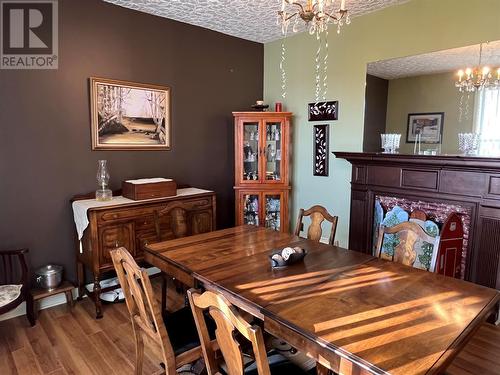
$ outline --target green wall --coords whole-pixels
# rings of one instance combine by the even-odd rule
[[[414,143],[406,143],[408,113],[445,112],[441,150],[442,153],[454,154],[458,153],[458,132],[471,132],[473,127],[474,101],[474,93],[467,99],[467,94],[460,93],[454,85],[456,78],[456,72],[426,75],[389,80],[388,94],[386,133],[402,133],[400,148],[400,153],[413,153]],[[421,150],[429,149],[436,149],[437,145],[427,145],[421,144]],[[459,105],[463,94],[462,118],[459,120]],[[469,105],[468,116],[464,116],[467,101]]]
[[[343,28],[341,35],[337,35],[333,27],[329,34],[328,99],[340,100],[339,120],[330,124],[330,151],[361,151],[363,140],[364,102],[366,62],[419,54],[500,39],[500,0],[475,0],[473,7],[470,0],[414,0],[407,3],[355,18],[349,26]],[[267,103],[283,101],[285,109],[294,112],[293,170],[292,181],[293,196],[291,210],[294,221],[299,208],[321,203],[340,217],[337,238],[343,246],[347,247],[350,197],[350,164],[343,160],[338,160],[330,156],[330,177],[312,177],[312,124],[307,122],[307,103],[314,101],[314,61],[317,45],[317,40],[306,33],[286,37],[286,52],[287,95],[285,99],[281,99],[281,79],[279,67],[281,52],[281,40],[265,44],[264,71],[264,97]]]

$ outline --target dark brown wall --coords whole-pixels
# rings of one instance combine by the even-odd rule
[[[217,218],[219,228],[234,224],[233,172],[234,168],[232,110],[246,110],[263,92],[263,46],[204,29],[122,8],[96,0],[59,0],[59,35],[60,57],[58,70],[10,71],[0,69],[0,248],[29,247],[33,267],[49,262],[64,264],[70,278],[74,276],[73,224],[69,201],[72,195],[96,190],[95,176],[98,159],[107,159],[110,167],[112,189],[119,188],[123,179],[153,176],[172,177],[180,183],[215,190],[217,194]],[[172,87],[172,151],[91,151],[88,79],[94,76],[165,85]]]
[[[363,152],[376,152],[381,151],[381,143],[380,134],[385,133],[388,95],[388,85],[389,81],[372,75],[367,74],[366,79],[365,106],[364,136],[363,141]]]

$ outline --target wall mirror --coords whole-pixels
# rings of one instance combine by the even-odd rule
[[[367,65],[365,108],[364,141],[363,152],[382,152],[380,133],[401,133],[399,153],[410,154],[419,152],[414,140],[420,138],[420,153],[431,154],[464,154],[459,148],[459,133],[477,133],[477,147],[470,155],[485,157],[500,157],[500,41],[492,41],[484,43],[413,56],[373,62]],[[464,86],[468,70],[484,73],[489,80],[483,88],[474,87],[473,91],[457,87],[455,83],[460,82]]]

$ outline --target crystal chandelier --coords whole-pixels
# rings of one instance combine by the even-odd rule
[[[318,35],[327,29],[330,22],[337,26],[337,33],[339,33],[343,24],[350,24],[350,19],[348,11],[345,7],[345,0],[341,0],[340,8],[337,11],[334,6],[334,0],[309,0],[303,1],[295,0],[282,0],[281,10],[278,13],[277,23],[281,26],[283,35],[287,34],[290,23],[293,21],[292,32],[297,32],[299,28],[299,19],[302,19],[306,24],[311,35],[316,34]]]
[[[481,42],[479,52],[479,62],[477,67],[458,70],[458,81],[455,82],[455,86],[459,89],[460,92],[474,92],[479,91],[485,88],[500,88],[500,67],[493,69],[487,66],[482,66],[482,55],[483,45]]]

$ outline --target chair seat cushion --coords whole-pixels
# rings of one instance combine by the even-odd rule
[[[190,307],[184,307],[172,313],[168,313],[164,314],[164,321],[175,356],[201,345],[192,312]],[[215,323],[211,319],[207,317],[206,320],[208,330],[211,338],[215,338]]]
[[[22,285],[0,285],[0,307],[2,307],[16,300],[20,296],[21,292]]]

